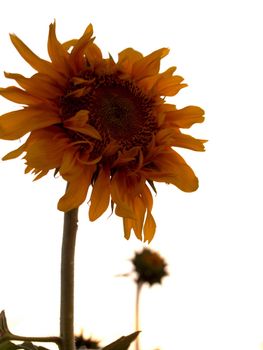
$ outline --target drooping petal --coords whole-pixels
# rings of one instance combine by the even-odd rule
[[[133,220],[129,218],[125,217],[123,217],[123,222],[124,236],[127,240],[130,238],[132,227],[133,229]]]
[[[53,125],[60,122],[60,118],[55,112],[44,110],[40,108],[34,107],[29,108],[24,108],[26,109],[10,112],[5,114],[0,117],[0,138],[7,140],[14,140],[19,138],[23,136],[27,133],[31,131]]]
[[[34,169],[42,169],[48,171],[52,169],[59,168],[62,162],[65,150],[69,144],[69,140],[63,132],[57,127],[51,127],[43,129],[37,130],[32,132],[24,145],[26,153],[25,157],[27,165]]]
[[[61,167],[60,167],[59,171],[63,178],[68,182],[68,186],[65,195],[59,200],[58,205],[58,209],[62,211],[68,211],[75,208],[79,207],[83,203],[86,198],[89,187],[91,183],[92,176],[96,168],[97,167],[93,165],[89,166],[82,165],[78,162],[77,155],[77,150],[68,148],[64,154]]]
[[[95,182],[91,195],[90,201],[89,218],[91,221],[95,221],[98,218],[105,212],[109,205],[110,195],[110,176],[109,169],[101,169]]]
[[[162,182],[173,184],[183,191],[186,192],[190,192],[195,191],[198,187],[198,180],[193,171],[190,167],[178,153],[170,149],[169,150],[161,152],[151,161],[153,162],[149,164],[142,171],[145,177],[153,181]]]
[[[146,216],[146,220],[145,221],[143,230],[144,236],[144,242],[148,242],[149,244],[152,240],[154,236],[156,229],[156,224],[154,219],[151,213],[151,212],[148,211]]]
[[[92,173],[92,169],[88,168],[84,170],[72,168],[72,173],[62,176],[68,182],[68,187],[64,196],[59,200],[58,205],[58,209],[62,211],[66,212],[78,207],[85,201],[87,194],[91,181]],[[76,172],[73,171],[76,170]]]
[[[142,240],[142,231],[143,227],[146,208],[141,197],[140,196],[136,196],[133,200],[133,202],[135,217],[133,227],[134,232],[136,236],[139,240]]]

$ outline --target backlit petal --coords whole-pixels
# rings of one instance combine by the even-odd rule
[[[10,112],[5,114],[0,117],[0,138],[8,140],[12,140],[17,139],[21,137],[27,133],[31,131],[49,126],[60,122],[60,118],[56,113],[49,111],[42,110],[37,108],[24,108],[26,109]]]
[[[109,170],[105,169],[105,170],[101,169],[93,187],[90,200],[89,218],[92,222],[98,218],[105,212],[109,205],[110,195],[110,177]]]

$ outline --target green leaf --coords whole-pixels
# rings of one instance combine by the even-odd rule
[[[23,344],[16,345],[16,349],[31,350],[49,350],[46,348],[41,346],[37,346],[32,343],[28,341],[26,342],[21,343]],[[12,350],[11,348],[10,350]]]
[[[127,336],[124,336],[120,338],[119,339],[103,348],[102,350],[128,350],[128,349],[130,345],[136,338],[140,332],[137,331]]]
[[[16,350],[16,345],[13,343],[9,341],[4,341],[6,342],[0,343],[0,350]]]
[[[7,321],[5,315],[5,311],[3,310],[0,314],[0,338],[4,336],[4,335],[11,334],[11,333],[8,328],[7,323]]]

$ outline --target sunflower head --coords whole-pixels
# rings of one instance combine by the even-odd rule
[[[156,225],[152,214],[154,182],[164,182],[172,184],[187,192],[196,191],[199,182],[193,171],[173,147],[182,147],[197,151],[204,151],[203,140],[196,139],[181,132],[181,128],[189,128],[192,124],[202,122],[204,111],[200,108],[192,105],[178,110],[175,105],[166,103],[165,97],[177,94],[186,84],[182,84],[183,78],[174,74],[176,68],[172,67],[163,72],[159,72],[161,59],[170,51],[164,47],[145,56],[130,47],[120,52],[116,62],[112,57],[104,58],[93,37],[93,29],[90,24],[81,37],[62,43],[57,39],[55,22],[49,26],[48,45],[49,61],[42,59],[35,54],[15,35],[11,34],[11,41],[22,57],[35,69],[36,73],[31,78],[15,73],[5,73],[6,78],[14,80],[17,84],[4,88],[0,88],[0,95],[16,103],[22,104],[24,108],[4,114],[0,118],[0,138],[7,140],[15,140],[27,135],[25,142],[17,149],[6,155],[3,159],[7,160],[23,155],[26,165],[26,173],[31,172],[39,179],[51,170],[58,172],[68,183],[66,194],[58,201],[58,210],[67,211],[77,207],[85,201],[90,187],[89,208],[89,220],[94,221],[104,213],[110,204],[117,215],[123,218],[124,235],[128,240],[132,230],[138,238],[150,242],[155,234]]]
[[[141,252],[137,252],[131,261],[133,265],[136,276],[136,283],[147,283],[151,286],[154,284],[161,284],[163,278],[168,275],[167,269],[167,264],[163,258],[157,253],[145,247]]]

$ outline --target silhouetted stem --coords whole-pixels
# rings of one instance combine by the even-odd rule
[[[136,331],[140,331],[140,316],[139,311],[140,297],[141,289],[143,285],[143,283],[141,282],[137,282],[136,285],[137,286],[136,291],[136,295],[135,312],[135,329]],[[135,350],[139,350],[140,349],[139,344],[139,335],[138,335],[135,341]]]
[[[52,336],[45,336],[41,337],[28,336],[30,337],[25,336],[21,336],[10,333],[1,337],[0,342],[1,344],[2,342],[10,340],[8,341],[14,340],[14,341],[33,342],[51,342],[56,343],[60,348],[61,342],[61,341],[60,337]]]
[[[74,265],[75,245],[77,229],[78,215],[78,208],[70,210],[64,214],[63,242],[62,243],[61,266],[61,284],[60,317],[60,334],[62,342],[62,350],[75,350],[74,331]]]

